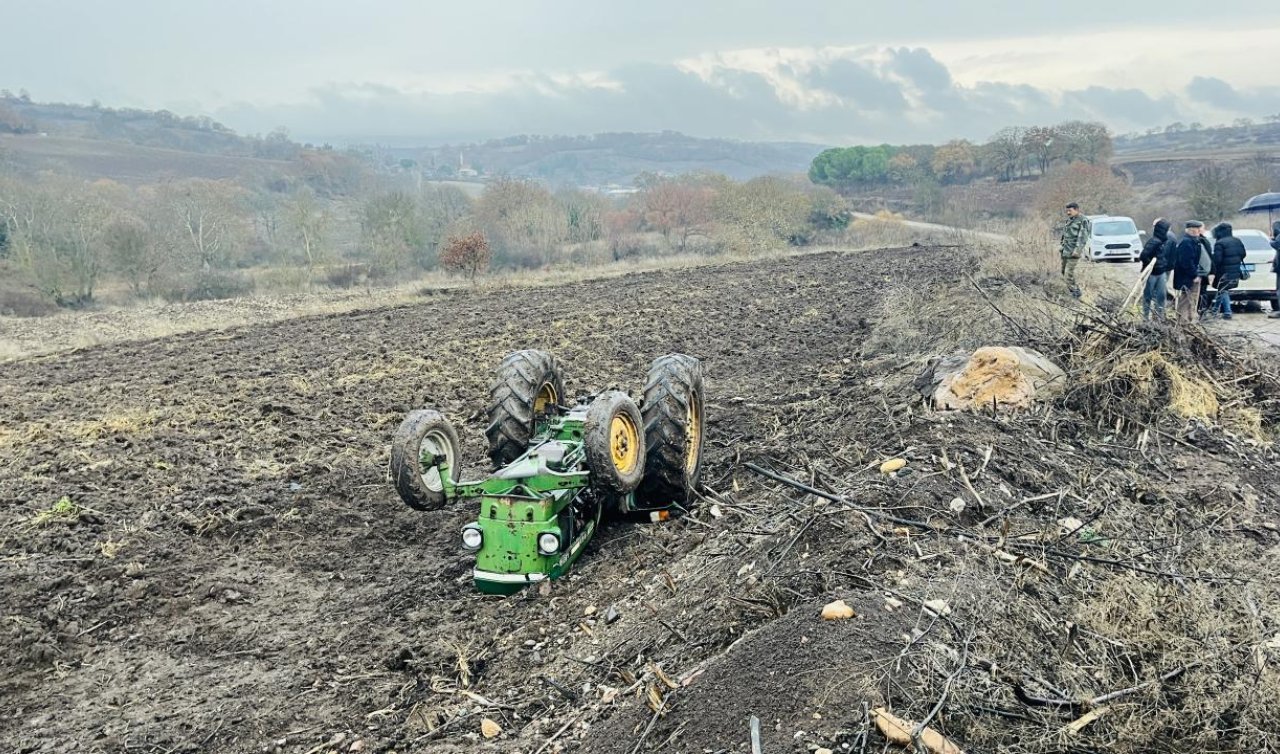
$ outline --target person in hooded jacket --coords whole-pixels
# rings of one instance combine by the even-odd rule
[[[1213,302],[1210,292],[1214,272],[1213,257],[1213,243],[1210,237],[1210,231],[1203,228],[1198,238],[1201,248],[1201,259],[1198,270],[1198,274],[1200,278],[1200,296],[1198,304],[1198,312],[1203,317]]]
[[[1275,250],[1276,255],[1273,259],[1273,271],[1276,275],[1277,296],[1280,297],[1280,221],[1275,221],[1272,225],[1272,238],[1270,242],[1271,247]],[[1271,318],[1280,318],[1280,300],[1276,305],[1276,310],[1268,316]]]
[[[1162,217],[1154,221],[1152,233],[1145,243],[1139,259],[1140,265],[1144,268],[1150,267],[1150,272],[1144,287],[1142,303],[1143,321],[1150,321],[1153,311],[1157,320],[1162,321],[1166,318],[1166,302],[1170,269],[1165,266],[1165,262],[1172,259],[1172,253],[1166,253],[1166,245],[1171,247],[1176,244],[1169,236],[1170,223]]]
[[[1177,293],[1176,311],[1179,322],[1192,323],[1196,321],[1201,284],[1199,269],[1202,249],[1199,239],[1204,224],[1195,220],[1186,222],[1184,234],[1176,246],[1173,273],[1173,285]]]
[[[1217,295],[1209,309],[1210,312],[1221,312],[1224,319],[1232,319],[1230,291],[1237,287],[1241,278],[1242,268],[1246,255],[1246,251],[1243,242],[1233,236],[1233,226],[1227,222],[1221,222],[1213,228],[1212,233],[1214,239],[1212,268]]]

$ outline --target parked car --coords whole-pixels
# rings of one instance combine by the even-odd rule
[[[1142,249],[1145,231],[1139,231],[1131,217],[1099,215],[1087,217],[1091,223],[1091,233],[1088,256],[1091,261],[1111,261],[1134,262],[1138,260]]]
[[[1246,257],[1243,266],[1250,278],[1241,280],[1236,288],[1231,291],[1231,301],[1269,301],[1273,310],[1280,310],[1280,306],[1276,299],[1276,277],[1272,270],[1272,264],[1276,253],[1269,244],[1269,238],[1263,231],[1250,229],[1236,229],[1233,234],[1245,245]]]

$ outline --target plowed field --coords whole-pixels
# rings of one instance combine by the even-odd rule
[[[881,751],[867,708],[886,705],[908,719],[925,719],[973,751],[1065,751],[1176,750],[1171,741],[1125,733],[1129,714],[1173,735],[1179,709],[1211,709],[1188,688],[1208,677],[1224,696],[1239,747],[1275,708],[1262,698],[1276,671],[1249,665],[1275,626],[1274,584],[1238,597],[1217,590],[1274,572],[1279,534],[1269,527],[1280,486],[1259,451],[1195,445],[1205,434],[1134,441],[1066,404],[1021,418],[925,412],[911,382],[938,341],[1002,337],[1000,321],[980,300],[963,318],[947,308],[962,251],[929,248],[748,262],[535,289],[439,295],[420,304],[93,348],[5,365],[0,390],[0,750],[19,752],[195,752],[746,751],[749,717],[760,718],[764,751]],[[399,502],[387,475],[388,441],[407,410],[437,407],[461,430],[470,477],[484,472],[483,413],[491,371],[507,351],[536,347],[557,355],[574,396],[616,387],[636,393],[651,360],[673,350],[700,357],[707,377],[705,493],[689,516],[659,525],[616,523],[606,528],[566,579],[506,599],[476,594],[457,535],[473,510],[416,513]],[[979,660],[1018,669],[1034,696],[1085,699],[1137,685],[1102,719],[1083,726],[1084,748],[1059,747],[1059,733],[1084,707],[1024,705],[1007,675],[984,671]],[[834,504],[757,475],[747,461],[847,497]],[[1122,610],[1138,604],[1182,639],[1156,642],[1149,623]],[[819,621],[821,605],[841,597],[855,609],[851,621]],[[1217,609],[1236,616],[1219,636],[1196,621]],[[879,474],[878,462],[899,455],[911,465],[895,478]],[[1068,515],[1089,523],[1094,539],[1058,528]],[[999,547],[1027,554],[1038,566],[992,556]],[[1039,532],[1032,552],[1003,542]],[[1174,672],[1195,646],[1204,649],[1197,666]],[[1205,555],[1208,540],[1231,556]],[[501,732],[481,736],[486,718]]]

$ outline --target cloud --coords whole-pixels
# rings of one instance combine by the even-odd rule
[[[813,69],[804,77],[803,82],[811,87],[834,94],[850,106],[858,109],[894,113],[902,112],[908,105],[900,85],[875,68],[856,59],[840,58]]]
[[[1234,111],[1238,111],[1242,104],[1241,96],[1231,85],[1219,78],[1195,76],[1186,87],[1186,93],[1192,100],[1215,107]]]
[[[1044,124],[1073,119],[1100,120],[1120,132],[1159,126],[1178,120],[1220,122],[1243,116],[1261,116],[1280,110],[1280,88],[1237,89],[1217,78],[1196,77],[1186,86],[1187,98],[1149,93],[1139,89],[1096,86],[1061,91],[1002,81],[958,82],[947,67],[926,48],[865,48],[816,50],[808,54],[770,54],[751,59],[713,58],[698,66],[656,63],[626,65],[588,75],[552,76],[531,72],[512,74],[500,85],[448,93],[412,90],[374,83],[336,83],[312,89],[300,103],[274,105],[236,104],[215,112],[216,117],[241,130],[261,133],[283,124],[299,137],[319,141],[388,141],[433,144],[524,134],[582,134],[599,132],[679,130],[694,135],[763,140],[805,140],[829,144],[939,142],[955,138],[983,140],[1004,126]]]
[[[922,90],[932,92],[948,91],[953,85],[953,80],[949,69],[941,63],[925,48],[899,48],[891,51],[890,70]]]

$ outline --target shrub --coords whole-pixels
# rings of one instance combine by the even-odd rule
[[[191,302],[235,298],[251,294],[254,289],[254,281],[247,274],[238,271],[204,270],[185,279],[177,286],[162,293],[162,297],[171,302]]]
[[[488,241],[484,233],[479,230],[465,235],[450,237],[446,242],[440,256],[440,264],[447,270],[464,274],[474,283],[478,274],[488,269],[491,261],[491,253]]]
[[[23,317],[39,317],[54,313],[58,308],[52,301],[42,294],[28,281],[23,280],[20,274],[7,265],[0,264],[0,315]]]
[[[326,282],[334,288],[347,289],[362,285],[370,279],[370,265],[363,263],[349,263],[344,265],[336,266],[329,269],[326,275]]]
[[[1041,218],[1052,219],[1060,218],[1066,204],[1073,201],[1078,203],[1085,214],[1119,214],[1127,212],[1134,199],[1133,191],[1127,182],[1107,167],[1082,163],[1076,163],[1052,172],[1040,182],[1036,204],[1037,213]]]

